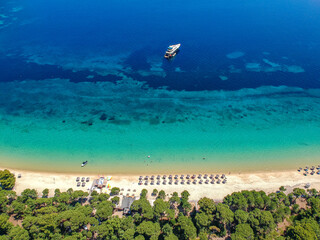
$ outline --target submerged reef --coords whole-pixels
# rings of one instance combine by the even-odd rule
[[[86,82],[80,83],[73,83],[65,79],[51,79],[49,80],[0,83],[0,114],[2,121],[9,117],[17,117],[21,116],[28,117],[34,121],[50,118],[70,122],[77,122],[81,125],[91,126],[97,124],[106,124],[129,125],[132,121],[147,123],[152,125],[176,123],[186,123],[194,120],[201,121],[212,120],[219,125],[235,126],[239,124],[250,126],[267,128],[270,126],[303,122],[312,122],[317,123],[320,116],[320,90],[307,90],[299,88],[285,87],[262,87],[255,89],[244,89],[236,91],[201,91],[197,92],[171,91],[164,89],[151,89],[136,81],[123,81],[116,84],[108,82],[90,83]]]

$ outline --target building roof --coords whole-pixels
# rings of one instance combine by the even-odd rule
[[[131,197],[123,196],[122,203],[121,202],[121,207],[122,209],[129,208],[130,208],[130,207],[135,199],[136,199],[135,197]]]
[[[99,188],[104,188],[102,187],[106,186],[107,181],[104,177],[100,177],[99,179],[94,180],[94,185]]]

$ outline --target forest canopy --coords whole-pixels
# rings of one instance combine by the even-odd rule
[[[267,194],[262,191],[247,191],[235,192],[225,197],[221,203],[208,198],[201,198],[197,203],[189,201],[189,191],[167,195],[162,189],[149,193],[145,188],[141,193],[140,198],[133,201],[128,214],[123,214],[119,208],[121,197],[111,197],[107,194],[94,191],[91,195],[81,190],[74,190],[70,188],[66,193],[56,189],[53,197],[47,197],[51,194],[47,188],[40,194],[34,189],[25,189],[19,196],[12,190],[0,190],[0,240],[23,239],[69,239],[132,239],[150,240],[161,239],[165,240],[192,239],[198,239],[203,240],[217,237],[235,240],[252,239],[274,239],[278,240],[293,239],[305,240],[314,239],[320,239],[320,228],[319,224],[320,208],[320,200],[319,193],[314,189],[307,190],[296,188],[290,193],[285,193],[286,189],[279,188],[283,191]],[[1,176],[5,176],[7,181],[13,176],[3,171]],[[154,199],[151,204],[147,197]],[[115,188],[114,193],[119,191]],[[11,187],[11,183],[6,186]]]

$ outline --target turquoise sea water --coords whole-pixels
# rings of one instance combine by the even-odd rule
[[[86,83],[71,83],[67,80],[53,79],[49,80],[5,83],[0,86],[4,91],[1,97],[1,104],[6,103],[6,108],[2,108],[0,151],[3,166],[42,171],[108,173],[114,174],[159,172],[252,171],[290,169],[303,164],[315,164],[319,161],[320,125],[318,120],[320,99],[320,91],[283,87],[264,87],[256,89],[245,89],[234,92],[180,92],[176,91],[141,89],[141,85],[102,83],[98,84]],[[90,160],[88,166],[82,170],[79,166],[80,162]]]
[[[0,4],[0,167],[57,172],[82,172],[108,174],[131,174],[260,171],[291,169],[306,165],[320,164],[320,4],[315,1],[287,1],[283,0],[261,1],[201,1],[160,1],[148,2],[140,0],[130,1],[66,1],[16,0]],[[182,43],[181,51],[172,62],[164,60],[163,53],[169,43]],[[84,168],[79,167],[85,159],[90,163]]]

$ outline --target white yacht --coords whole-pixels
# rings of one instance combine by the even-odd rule
[[[178,44],[174,45],[170,45],[167,49],[166,53],[165,53],[164,57],[168,59],[173,58],[177,53],[178,52],[181,45],[182,44]]]

